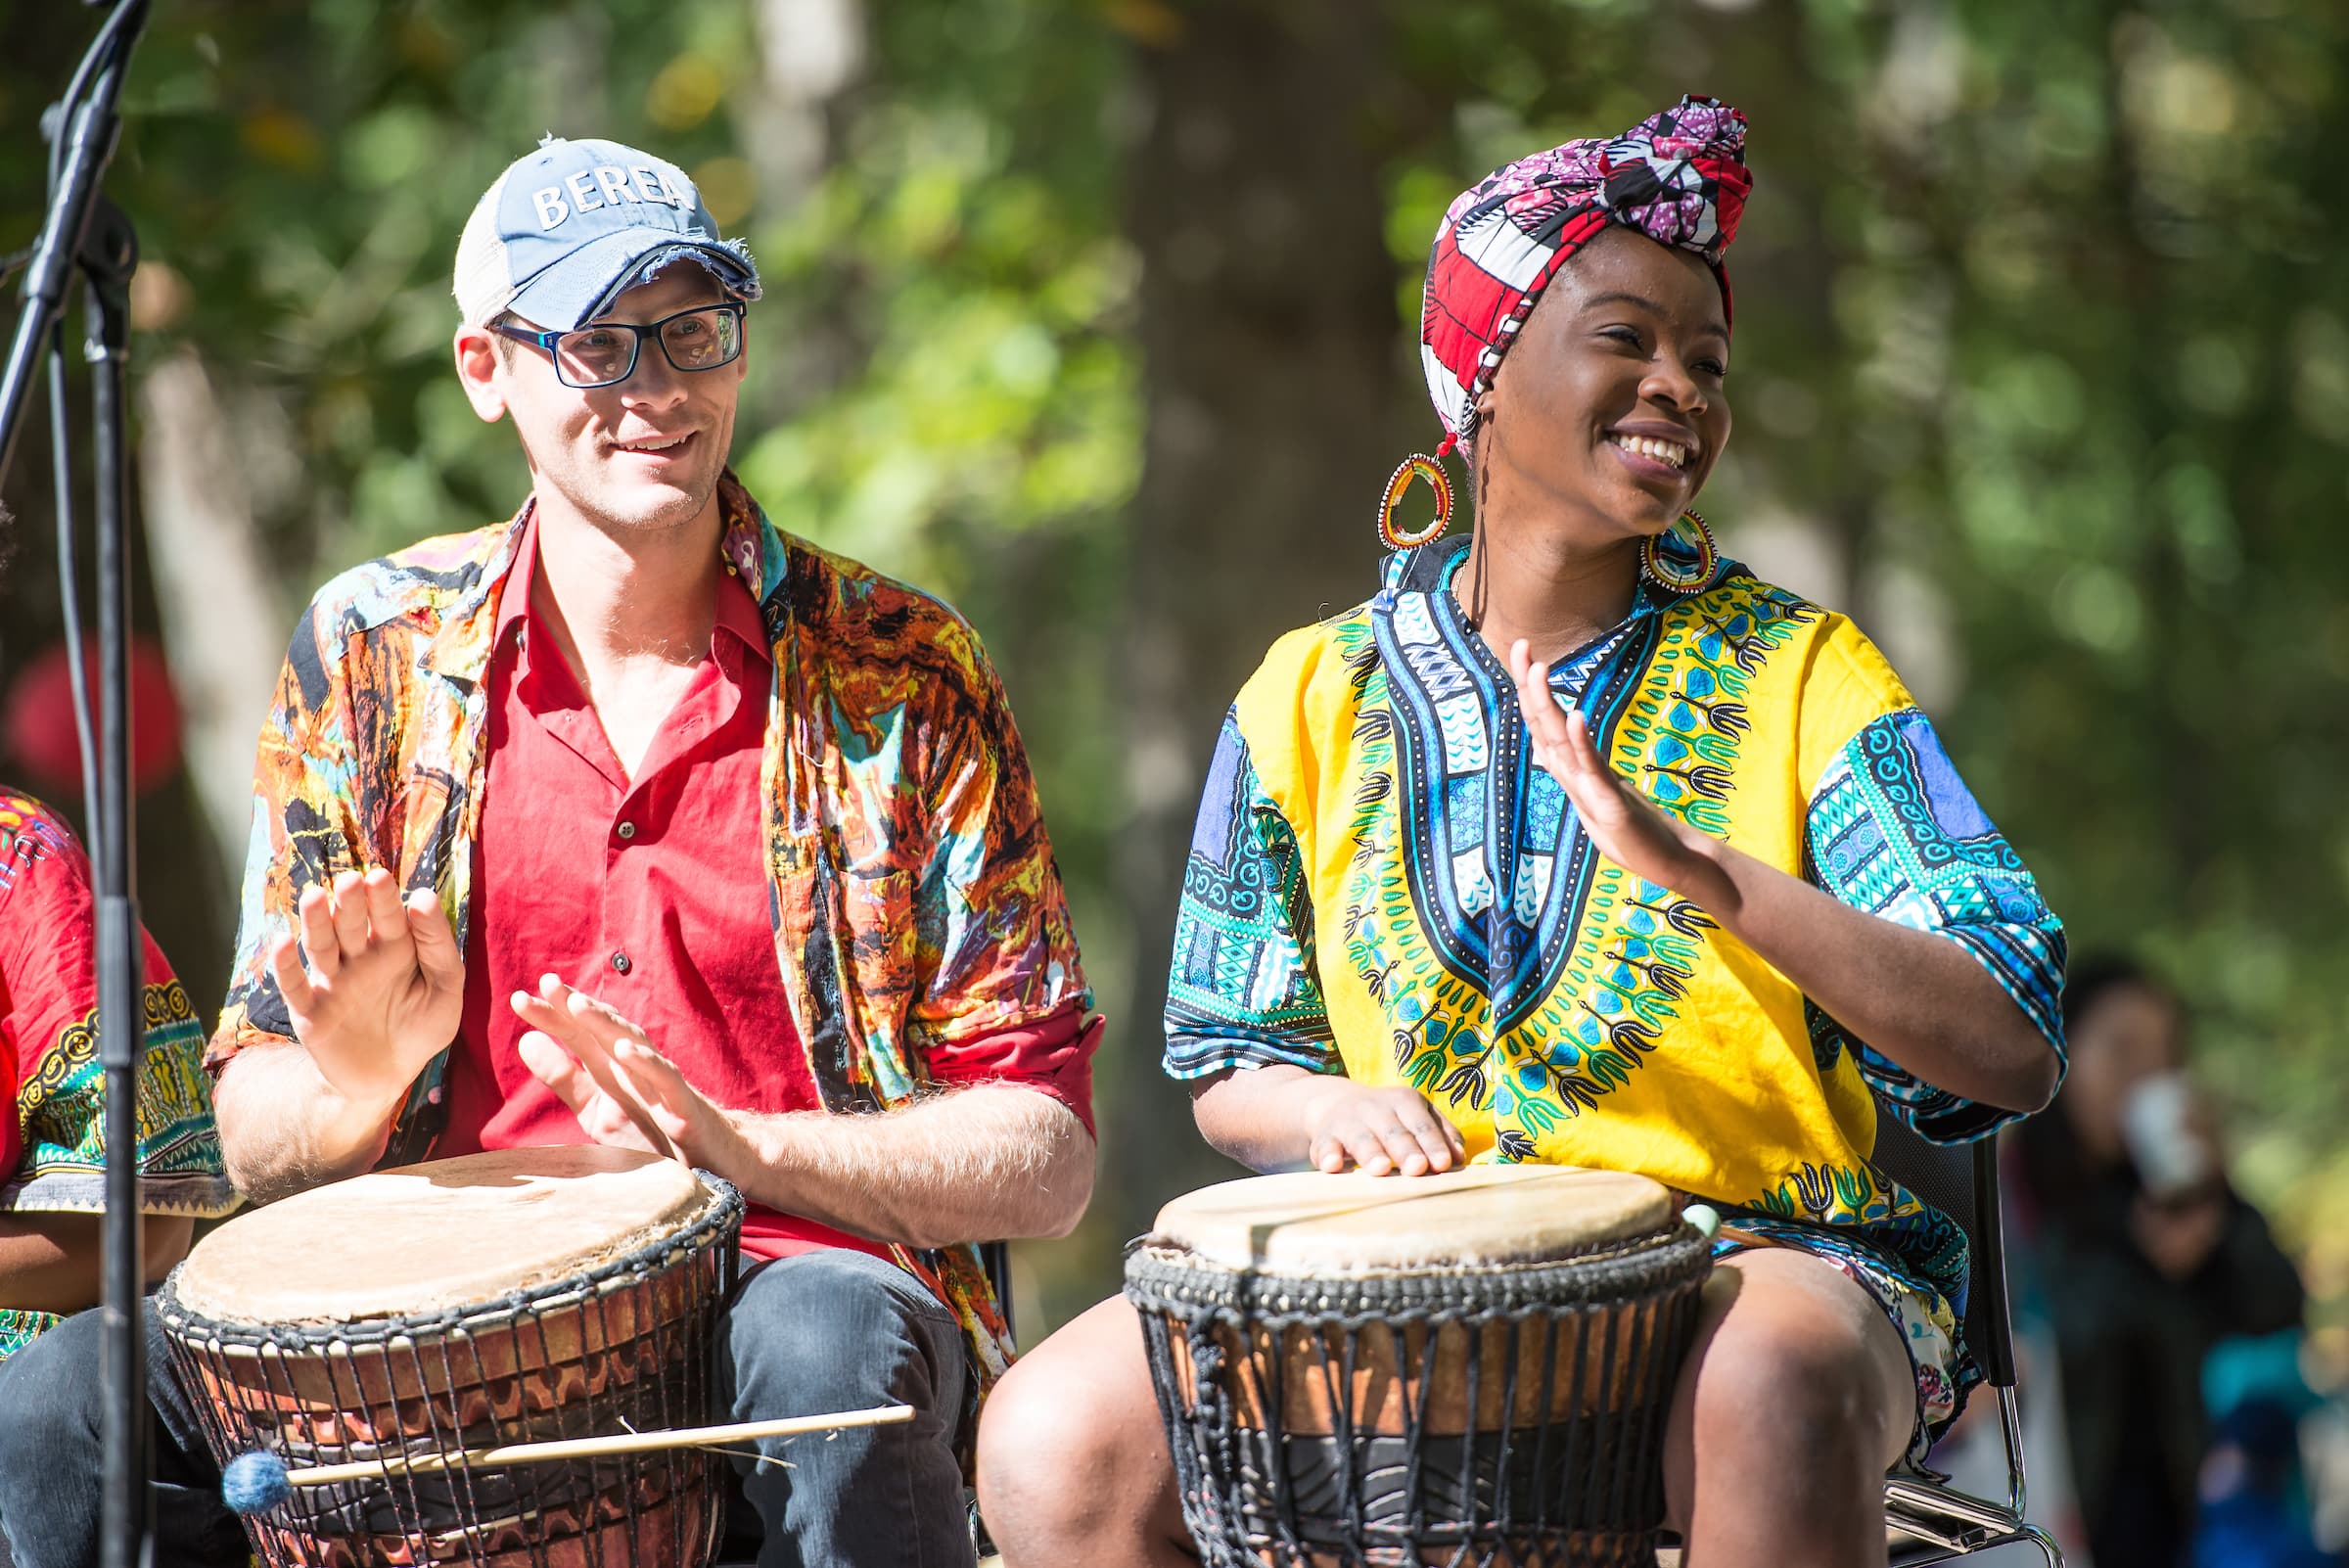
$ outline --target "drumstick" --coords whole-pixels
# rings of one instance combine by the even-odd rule
[[[899,1423],[914,1416],[911,1407],[898,1405],[852,1411],[664,1431],[628,1432],[579,1439],[556,1440],[291,1469],[277,1453],[261,1449],[237,1456],[223,1471],[223,1496],[238,1513],[260,1513],[289,1499],[292,1488],[331,1485],[399,1475],[431,1474],[461,1467],[497,1467],[721,1445],[740,1441]]]

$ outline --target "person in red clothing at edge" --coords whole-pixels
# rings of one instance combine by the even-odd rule
[[[95,1330],[101,1289],[106,1146],[103,1071],[99,1058],[95,895],[90,861],[65,821],[43,803],[0,781],[0,1472],[31,1475],[47,1456],[11,1440],[23,1403],[13,1372],[38,1338],[71,1322]],[[142,1050],[139,1058],[141,1227],[147,1284],[157,1284],[189,1248],[195,1222],[231,1213],[238,1200],[223,1171],[208,1084],[200,1070],[205,1041],[200,1017],[161,946],[143,930]],[[10,1562],[9,1538],[24,1539],[27,1522],[0,1506],[0,1568]],[[13,516],[0,505],[0,579],[13,553]],[[159,1528],[182,1522],[165,1512]]]
[[[43,1456],[9,1440],[23,1405],[13,1372],[38,1339],[65,1324],[95,1334],[101,1286],[106,1147],[103,1070],[99,1061],[95,900],[90,862],[63,820],[43,804],[0,782],[0,1471],[33,1475]],[[147,1284],[157,1284],[188,1250],[195,1222],[232,1212],[238,1199],[223,1170],[207,1082],[201,1071],[204,1026],[162,950],[143,932],[143,1042],[138,1079],[140,1201]],[[13,1536],[25,1562],[30,1520],[0,1510],[0,1565]],[[168,1510],[158,1517],[162,1529],[182,1522]]]
[[[549,139],[505,171],[476,208],[457,253],[455,368],[477,414],[515,421],[534,486],[510,523],[422,544],[329,582],[299,627],[258,752],[254,834],[234,982],[209,1057],[228,1172],[257,1201],[386,1166],[486,1149],[591,1141],[676,1152],[744,1191],[746,1270],[720,1330],[719,1417],[738,1420],[905,1403],[914,1420],[740,1455],[729,1536],[763,1565],[971,1562],[961,1461],[981,1393],[1008,1363],[1008,1334],[972,1242],[1068,1232],[1090,1197],[1089,1058],[1098,1036],[1028,766],[1003,694],[970,626],[940,601],[782,532],[726,469],[758,272],[674,164],[608,141]],[[42,1542],[23,1568],[87,1561],[87,1541]],[[161,1439],[201,1449],[159,1385]]]
[[[44,804],[0,782],[0,1368],[43,1332],[99,1301],[105,1167],[104,1084],[98,1046],[95,896],[89,860],[65,822]],[[159,1282],[188,1250],[196,1220],[221,1217],[237,1205],[223,1170],[207,1084],[200,1072],[204,1031],[186,992],[153,936],[142,932],[144,1044],[140,1065],[140,1168],[144,1260],[150,1283]]]

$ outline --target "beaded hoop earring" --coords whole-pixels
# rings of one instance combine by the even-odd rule
[[[1390,550],[1405,550],[1427,543],[1442,534],[1449,524],[1453,504],[1453,490],[1448,475],[1438,459],[1416,452],[1403,462],[1388,481],[1379,510],[1379,536]],[[1405,532],[1397,527],[1394,513],[1415,478],[1424,478],[1435,491],[1436,513],[1434,521],[1415,532]]]
[[[1677,525],[1664,533],[1650,538],[1642,545],[1640,557],[1642,574],[1656,586],[1670,592],[1681,592],[1700,586],[1711,578],[1719,565],[1720,555],[1718,545],[1705,520],[1692,510],[1682,512],[1681,522],[1693,525],[1693,538]],[[1660,547],[1665,537],[1677,532],[1697,550],[1697,559],[1692,565],[1684,567],[1665,557]]]

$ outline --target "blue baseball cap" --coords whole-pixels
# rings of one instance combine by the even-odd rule
[[[466,323],[483,326],[509,312],[547,330],[571,330],[608,309],[614,298],[681,259],[698,263],[734,297],[755,301],[761,291],[756,266],[743,241],[723,239],[692,180],[676,165],[622,144],[598,139],[570,140],[549,136],[532,152],[510,165],[480,199],[466,226],[455,258],[454,293]]]

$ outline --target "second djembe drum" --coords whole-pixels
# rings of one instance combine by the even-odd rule
[[[273,1568],[385,1568],[462,1563],[478,1568],[704,1568],[721,1521],[723,1458],[695,1448],[561,1463],[419,1469],[415,1462],[504,1445],[698,1426],[712,1418],[714,1317],[734,1279],[742,1202],[731,1186],[654,1156],[584,1146],[491,1152],[377,1173],[315,1189],[233,1221],[199,1244],[166,1283],[157,1307],[174,1360],[220,1462],[258,1449],[296,1467],[364,1461],[383,1468],[364,1479],[306,1489],[248,1523],[259,1557]]]
[[[1188,1529],[1210,1568],[1596,1568],[1652,1563],[1664,1506],[1661,1459],[1667,1410],[1694,1331],[1710,1248],[1661,1185],[1637,1176],[1551,1168],[1487,1166],[1417,1178],[1300,1174],[1227,1182],[1172,1202],[1127,1261],[1127,1294],[1139,1313]]]

